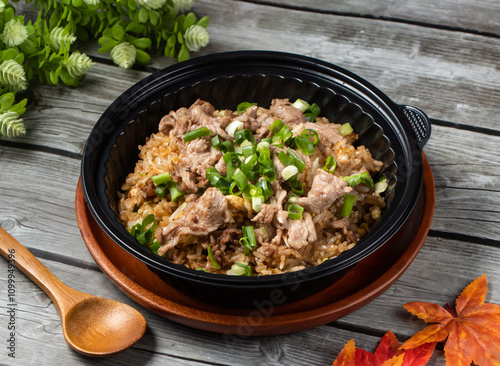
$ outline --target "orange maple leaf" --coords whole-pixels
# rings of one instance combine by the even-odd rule
[[[332,366],[421,366],[425,365],[432,355],[436,342],[427,343],[413,349],[407,350],[400,350],[400,345],[394,334],[389,330],[382,338],[375,352],[372,353],[355,347],[354,340],[350,340],[344,347],[333,364]]]
[[[469,366],[472,362],[481,366],[500,366],[500,306],[484,302],[487,291],[487,282],[485,274],[468,285],[457,299],[455,312],[449,305],[444,308],[436,304],[421,302],[414,302],[404,305],[406,310],[429,323],[433,323],[414,335],[401,345],[401,349],[409,350],[429,342],[437,342],[447,340],[444,348],[447,366]]]

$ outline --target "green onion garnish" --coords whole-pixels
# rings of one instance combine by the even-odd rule
[[[230,137],[234,138],[235,133],[238,129],[239,130],[244,127],[244,123],[238,120],[234,120],[225,128],[226,132]]]
[[[311,141],[313,145],[313,146],[317,146],[319,143],[319,135],[317,131],[313,129],[304,129],[306,130],[302,131],[301,136],[304,136],[309,138],[313,137],[313,140]]]
[[[297,204],[293,203],[288,206],[288,217],[293,219],[298,220],[302,218],[302,214],[304,210],[305,209],[301,206]]]
[[[242,154],[245,158],[254,154],[255,154],[256,150],[256,148],[254,145],[250,144],[245,146],[241,149]]]
[[[200,267],[196,267],[195,269],[199,271],[203,271],[207,273],[211,273],[205,269]]]
[[[315,103],[312,103],[306,112],[305,114],[306,120],[312,122],[316,120],[321,111],[320,107]]]
[[[262,167],[261,165],[261,169],[260,172],[261,176],[265,178],[268,182],[274,182],[276,179],[276,172],[274,168],[274,166],[266,167]]]
[[[257,245],[254,230],[255,229],[251,226],[243,226],[242,229],[243,236],[241,237],[239,241],[243,248],[244,255],[249,255],[249,254]]]
[[[231,272],[233,275],[240,276],[242,275],[251,276],[252,272],[252,271],[251,267],[247,264],[242,263],[238,262],[235,262],[235,264],[233,264],[231,268]]]
[[[133,207],[133,212],[138,212],[139,209],[141,205],[137,204],[136,203]]]
[[[238,172],[234,174],[231,178],[237,185],[238,187],[241,191],[245,189],[248,185],[248,180],[246,176],[243,172],[244,171],[239,170]]]
[[[236,144],[240,145],[246,140],[252,143],[253,144],[255,144],[255,139],[251,131],[247,129],[242,129],[235,131],[234,136]]]
[[[242,194],[244,192],[238,186],[236,182],[232,182],[231,186],[230,184],[229,193],[230,195],[234,195],[238,196]]]
[[[166,192],[166,191],[169,187],[169,185],[167,184],[161,184],[157,186],[155,190],[155,193],[158,197],[163,198],[165,196]]]
[[[256,148],[258,152],[264,151],[265,150],[269,150],[270,143],[267,141],[262,141],[257,144],[257,148]]]
[[[235,174],[237,168],[241,166],[241,161],[237,154],[235,153],[231,153],[227,152],[223,157],[223,160],[226,164],[226,176],[230,181],[231,177]]]
[[[291,157],[289,157],[283,150],[279,152],[278,157],[278,158],[283,165],[288,166],[293,165],[293,161]]]
[[[291,148],[287,149],[288,155],[292,161],[293,165],[295,165],[298,169],[299,172],[302,173],[305,167],[305,163],[302,160]]]
[[[151,245],[149,247],[150,250],[154,253],[158,255],[158,250],[161,246],[161,244],[155,239]]]
[[[212,131],[206,127],[202,127],[195,130],[189,132],[183,135],[184,142],[188,142],[200,137],[208,136],[212,134]]]
[[[377,181],[374,186],[374,193],[375,195],[379,195],[385,191],[387,189],[388,185],[388,181],[387,177],[383,176]]]
[[[299,150],[306,155],[312,154],[314,152],[314,148],[313,144],[309,138],[309,137],[304,136],[300,135],[302,136],[296,136],[294,139],[296,145]]]
[[[212,147],[216,148],[221,144],[221,140],[219,135],[215,135],[211,140]]]
[[[246,157],[241,167],[241,169],[245,175],[249,176],[248,175],[256,163],[258,159],[257,155],[255,154],[252,155],[247,157]]]
[[[237,106],[237,111],[239,114],[243,114],[248,108],[254,105],[257,105],[257,103],[243,102]]]
[[[282,172],[282,176],[284,180],[288,180],[296,176],[298,172],[298,168],[294,165],[289,165],[284,168]]]
[[[357,197],[356,195],[346,194],[344,194],[344,200],[343,204],[341,208],[340,215],[342,217],[349,217],[351,214],[353,207],[355,201]]]
[[[211,184],[224,194],[226,195],[229,193],[230,183],[218,172],[216,168],[212,167],[208,167],[206,173],[206,178],[209,180],[210,184]]]
[[[258,187],[262,189],[262,194],[264,197],[264,201],[266,201],[269,197],[273,195],[273,192],[268,181],[264,179],[256,183],[256,187]]]
[[[263,207],[261,207],[264,200],[263,196],[253,196],[252,199],[252,209],[256,212],[260,212],[262,208]]]
[[[166,184],[171,183],[174,181],[172,180],[169,172],[167,172],[162,174],[156,175],[151,177],[151,179],[156,186],[158,186],[162,184]]]
[[[368,172],[364,172],[359,174],[351,176],[342,177],[342,179],[346,181],[347,182],[349,186],[353,187],[359,184],[363,183],[367,186],[371,188],[374,186],[374,183]]]
[[[177,184],[172,184],[169,188],[171,199],[172,203],[176,201],[184,195],[184,192],[183,192],[179,189]]]
[[[310,108],[310,104],[303,100],[299,98],[292,104],[292,106],[298,109],[303,113]]]
[[[321,168],[325,171],[329,173],[333,173],[336,167],[336,161],[332,156],[328,156],[327,161],[326,159],[325,165]]]
[[[349,123],[346,123],[340,126],[338,130],[341,135],[344,136],[348,135],[353,132],[353,129]]]
[[[293,178],[289,180],[289,184],[291,189],[293,193],[300,196],[304,194],[304,190],[303,186],[300,181],[299,181],[295,178]]]
[[[149,245],[153,239],[154,232],[156,227],[156,222],[154,214],[148,214],[141,223],[138,223],[133,226],[130,231],[130,234],[135,237],[140,244],[145,245]]]
[[[269,126],[270,130],[273,134],[277,134],[284,126],[284,124],[281,120],[277,119]]]
[[[219,264],[215,261],[215,259],[213,255],[211,246],[207,246],[207,250],[209,258],[211,262],[213,268],[219,270],[221,268]]]

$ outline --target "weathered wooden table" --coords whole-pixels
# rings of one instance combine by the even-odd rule
[[[433,118],[432,137],[424,149],[434,173],[436,192],[436,209],[430,233],[416,259],[403,276],[385,293],[363,308],[330,324],[294,334],[248,338],[241,342],[227,343],[223,336],[189,328],[160,317],[136,304],[111,283],[95,263],[83,242],[75,218],[74,200],[83,145],[94,123],[109,104],[127,88],[153,71],[174,63],[164,58],[157,58],[146,68],[124,71],[96,52],[96,46],[84,46],[96,63],[77,89],[34,85],[30,91],[30,104],[24,118],[29,134],[16,140],[0,139],[0,225],[30,249],[54,273],[67,284],[79,290],[128,303],[142,312],[149,323],[145,336],[129,350],[108,359],[88,359],[72,351],[64,342],[59,318],[55,308],[46,295],[20,272],[16,271],[16,359],[9,358],[6,343],[8,333],[7,262],[0,259],[0,364],[17,365],[244,365],[330,365],[347,341],[354,338],[358,347],[373,351],[383,334],[390,328],[402,342],[425,325],[408,314],[401,305],[416,300],[435,302],[442,305],[452,302],[469,282],[486,272],[489,283],[488,302],[500,304],[500,166],[498,149],[500,145],[500,4],[497,0],[415,1],[332,1],[320,0],[219,1],[197,0],[193,9],[197,14],[210,16],[210,45],[194,56],[230,50],[259,49],[293,52],[323,59],[353,71],[377,86],[398,103],[417,106]],[[430,361],[429,365],[445,365],[441,346]]]

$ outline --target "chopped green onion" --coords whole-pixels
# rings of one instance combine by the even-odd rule
[[[141,205],[137,204],[136,203],[133,207],[133,212],[138,212],[139,209]]]
[[[135,237],[140,244],[145,245],[149,245],[153,239],[154,232],[156,227],[156,222],[154,214],[148,214],[140,224],[138,223],[133,226],[130,231],[130,234]]]
[[[260,172],[261,176],[265,178],[268,182],[274,182],[276,179],[276,172],[273,165],[268,167],[263,167]]]
[[[286,166],[293,165],[293,159],[286,154],[284,150],[280,151],[278,155],[278,158],[282,164]]]
[[[313,139],[311,142],[312,142],[313,146],[317,146],[319,143],[319,135],[317,131],[313,129],[304,129],[306,130],[302,131],[301,136],[304,136],[310,138],[312,135]]]
[[[269,150],[270,143],[267,141],[262,141],[257,144],[257,151],[261,152],[261,151],[265,150]]]
[[[256,183],[256,187],[258,187],[262,189],[262,193],[264,197],[264,201],[266,201],[269,197],[273,195],[273,192],[268,181],[264,179]]]
[[[351,214],[353,207],[355,201],[357,197],[356,195],[346,194],[344,194],[344,200],[343,204],[341,208],[340,215],[342,217],[349,217]]]
[[[309,137],[303,136],[296,136],[294,139],[296,145],[299,150],[306,155],[312,154],[314,151],[314,147],[312,142],[310,141]]]
[[[349,186],[353,187],[359,184],[363,183],[367,186],[371,188],[374,186],[374,183],[370,176],[369,172],[364,172],[359,174],[351,176],[342,177],[342,179],[346,181],[347,182]]]
[[[173,185],[172,184],[169,188],[171,200],[173,202],[177,201],[180,198],[184,195],[184,192],[183,192],[179,189],[177,184]]]
[[[230,184],[225,178],[221,176],[217,169],[213,167],[208,167],[206,173],[206,177],[209,181],[211,185],[215,187],[224,194],[227,195],[229,192]]]
[[[234,152],[234,146],[231,141],[221,141],[220,137],[221,136],[217,135],[211,139],[212,146],[215,148],[219,149],[222,153],[233,152]]]
[[[221,268],[219,264],[216,261],[213,255],[213,254],[211,246],[207,246],[207,250],[209,258],[213,268],[219,270]]]
[[[315,103],[312,103],[306,112],[305,114],[306,120],[312,122],[316,120],[321,111],[320,107]]]
[[[256,150],[256,148],[255,146],[250,144],[251,145],[249,145],[242,147],[242,154],[245,158],[254,154],[255,154]]]
[[[274,169],[274,164],[270,156],[270,151],[268,150],[262,150],[259,152],[259,156],[258,160],[259,164],[260,164],[265,167],[273,167]]]
[[[256,212],[260,212],[262,208],[261,208],[263,201],[263,197],[261,196],[253,196],[252,199],[252,209]]]
[[[294,165],[289,165],[284,168],[282,172],[282,176],[284,180],[288,180],[293,177],[298,173],[298,168]]]
[[[257,155],[255,154],[254,154],[251,156],[246,157],[241,167],[241,169],[245,175],[249,176],[248,175],[254,166],[258,159]]]
[[[281,142],[286,142],[292,138],[293,134],[288,126],[284,125],[278,132],[273,135],[272,140],[272,144],[275,145],[283,143]]]
[[[230,137],[234,138],[235,134],[236,131],[241,129],[244,127],[244,123],[238,120],[234,120],[225,128],[226,132]]]
[[[183,135],[184,142],[188,142],[200,137],[208,136],[212,134],[212,131],[206,127],[202,127],[195,130],[189,132]]]
[[[252,271],[251,267],[247,264],[242,263],[238,262],[234,262],[236,263],[232,265],[231,269],[231,273],[236,276],[243,276],[241,275],[251,276],[252,272]]]
[[[257,245],[254,230],[255,229],[251,226],[243,226],[242,229],[243,236],[241,237],[239,241],[243,248],[244,255],[249,255],[250,251],[254,251],[253,250]]]
[[[302,214],[304,210],[305,209],[301,206],[297,204],[293,203],[288,206],[288,217],[293,219],[298,220],[302,218]]]
[[[230,187],[229,189],[229,193],[230,195],[234,195],[238,196],[242,194],[244,192],[238,186],[236,182],[233,182]],[[237,188],[239,190],[234,190]]]
[[[255,164],[247,174],[247,178],[251,181],[256,181],[260,178],[261,174],[261,168],[259,164]]]
[[[156,187],[155,192],[156,195],[161,198],[164,198],[166,191],[169,187],[169,185],[167,184],[161,184]]]
[[[276,119],[270,126],[269,128],[270,130],[273,134],[277,134],[284,126],[284,124],[280,119]]]
[[[295,178],[293,178],[289,180],[290,187],[293,193],[300,196],[304,194],[304,189],[302,184]]]
[[[288,203],[295,204],[297,201],[297,196],[293,193],[292,193],[289,198],[288,201]]]
[[[154,253],[158,255],[158,250],[161,246],[161,244],[155,239],[151,245],[149,247],[150,250]]]
[[[243,172],[243,171],[240,170],[234,174],[231,178],[237,185],[240,190],[244,190],[248,185],[248,180],[246,176]]]
[[[264,142],[266,142],[270,144],[271,144],[272,140],[270,137],[266,137],[268,138],[264,138],[259,141]]]
[[[255,139],[252,133],[249,129],[240,129],[236,131],[235,130],[234,136],[236,144],[240,145],[241,144],[246,140],[247,140],[253,144],[255,144]]]
[[[305,163],[304,162],[291,148],[287,149],[288,155],[291,159],[294,166],[295,165],[297,167],[299,172],[302,173],[305,167]]]
[[[333,173],[336,167],[336,161],[332,156],[328,156],[327,161],[326,159],[325,165],[321,168],[325,171],[329,173]]]
[[[243,102],[237,106],[237,111],[239,114],[243,114],[248,108],[252,106],[257,105],[257,103]]]
[[[301,99],[297,99],[292,105],[294,107],[298,109],[302,112],[304,113],[308,108],[309,110],[310,104],[305,101]]]
[[[387,189],[388,185],[388,181],[387,177],[383,176],[377,181],[374,186],[374,193],[375,195],[379,195],[385,191]]]
[[[151,177],[151,179],[156,186],[158,186],[162,184],[166,184],[171,183],[174,181],[172,180],[169,172],[167,172],[162,174],[156,175]]]
[[[236,173],[236,169],[241,166],[241,161],[237,154],[235,153],[227,153],[223,156],[223,160],[226,164],[226,177],[230,180],[232,176]]]
[[[202,272],[211,273],[205,269],[200,267],[196,267],[195,269],[199,271],[204,271]]]
[[[221,140],[219,135],[215,135],[211,140],[212,147],[216,148],[221,144]]]
[[[339,127],[338,131],[342,136],[346,136],[352,133],[353,131],[353,129],[349,123],[345,123]]]

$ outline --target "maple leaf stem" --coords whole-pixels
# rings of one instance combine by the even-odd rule
[[[449,305],[451,304],[446,303],[445,307],[444,307],[453,317],[457,318],[458,316],[458,315],[454,309]]]

